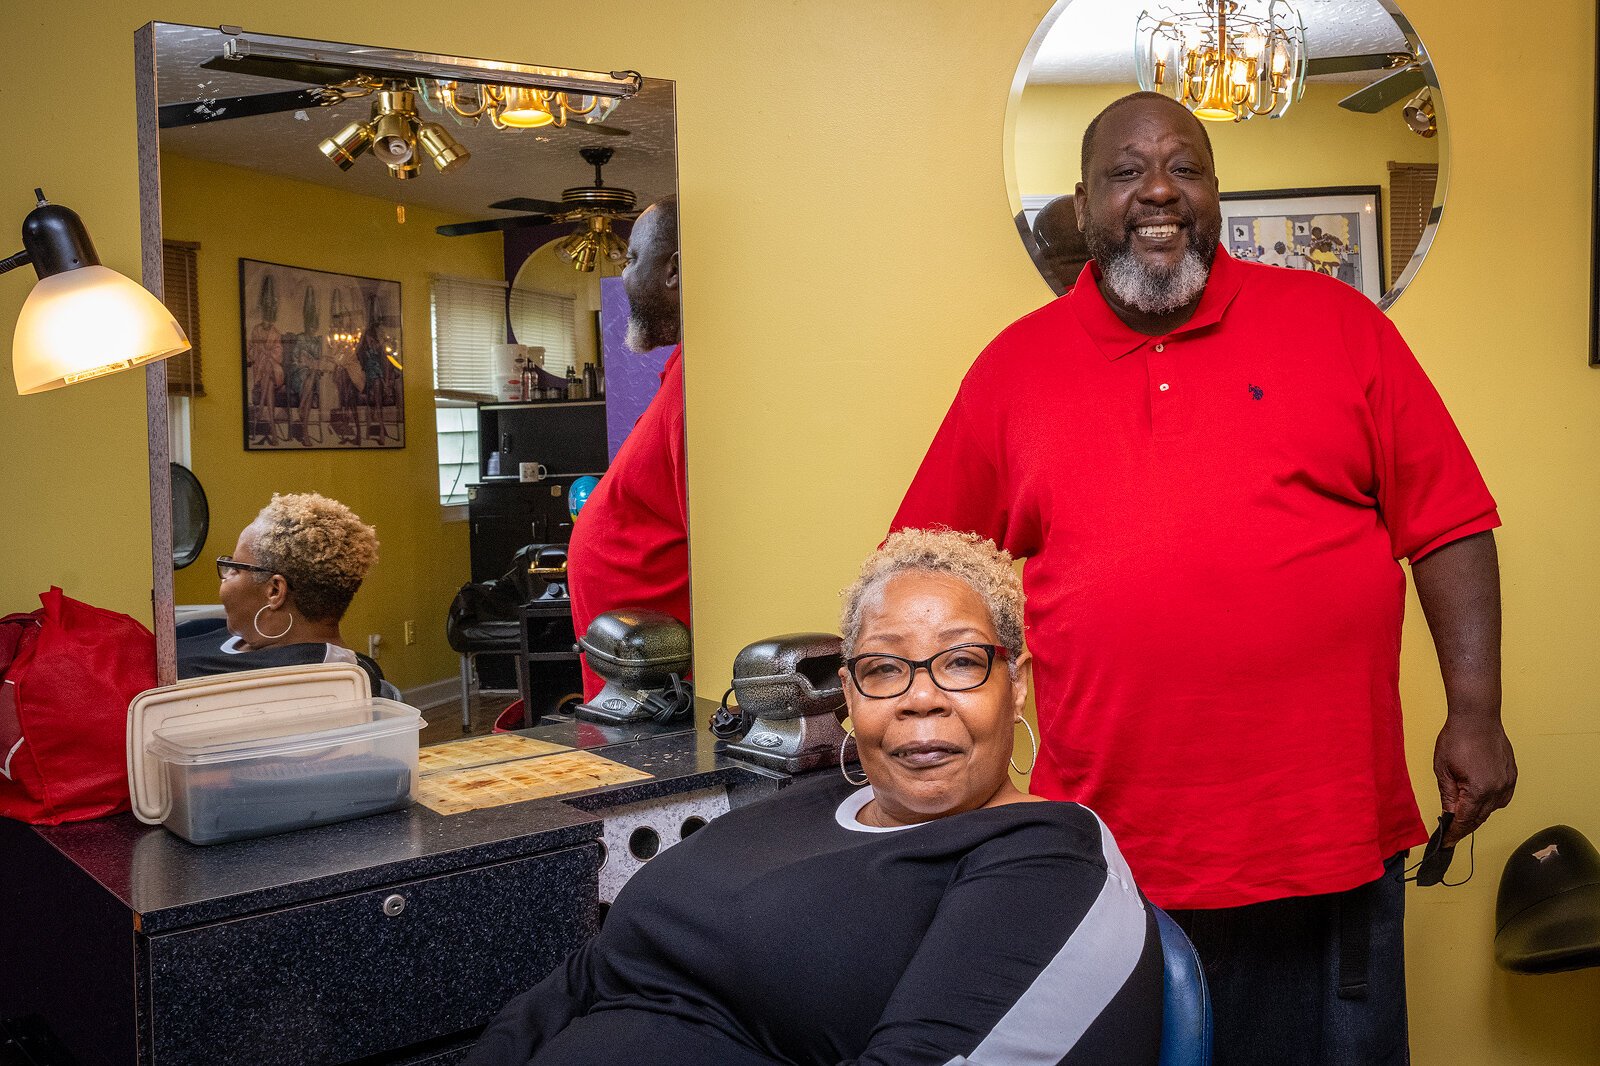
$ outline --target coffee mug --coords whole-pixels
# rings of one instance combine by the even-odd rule
[[[548,475],[547,469],[542,463],[534,462],[523,462],[518,464],[520,482],[536,482],[544,480]]]

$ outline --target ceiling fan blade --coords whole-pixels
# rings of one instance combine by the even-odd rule
[[[567,205],[547,200],[522,197],[515,197],[496,202],[490,205],[490,209],[520,211],[534,213],[552,214],[561,212],[567,209]]]
[[[553,221],[552,216],[539,214],[443,225],[436,227],[436,233],[443,236],[455,236],[470,235],[495,231],[505,231],[545,224]]]
[[[217,56],[201,64],[204,69],[319,85],[336,84],[352,80],[365,73],[381,78],[391,73],[376,69],[338,64],[279,59],[257,56],[248,56],[235,59]],[[394,77],[410,80],[416,75],[403,72],[392,72]]]
[[[325,102],[314,90],[289,90],[281,92],[239,97],[226,97],[163,105],[159,109],[158,127],[164,129],[188,126],[208,122],[322,107]]]
[[[1362,113],[1375,114],[1395,104],[1408,99],[1425,87],[1426,79],[1420,66],[1411,66],[1384,77],[1339,102],[1339,107]]]
[[[1415,56],[1405,53],[1389,53],[1326,57],[1309,59],[1307,63],[1307,76],[1312,76],[1374,70],[1396,69],[1416,62]]]

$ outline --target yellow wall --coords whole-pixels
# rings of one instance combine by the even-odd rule
[[[207,395],[193,401],[193,468],[207,492],[212,528],[200,561],[175,575],[178,603],[216,603],[218,580],[209,559],[232,551],[239,532],[275,492],[317,491],[342,501],[378,530],[381,560],[365,581],[341,627],[346,642],[364,652],[368,633],[384,636],[379,661],[388,679],[403,687],[455,677],[460,665],[444,640],[444,614],[457,587],[469,578],[466,521],[445,522],[438,499],[437,444],[432,393],[429,272],[499,279],[504,271],[500,240],[439,238],[433,226],[455,220],[413,206],[399,225],[393,203],[314,184],[167,154],[162,158],[164,234],[169,238],[199,242],[201,328]],[[242,445],[242,372],[238,273],[240,257],[400,282],[407,435],[403,450],[245,451]],[[418,643],[404,646],[402,622],[417,621]],[[282,310],[285,327],[298,323],[298,302]]]
[[[19,224],[35,183],[84,213],[109,265],[138,273],[131,30],[149,15],[203,24],[242,23],[277,33],[606,69],[630,67],[678,82],[697,676],[716,691],[742,645],[766,634],[833,625],[837,591],[881,534],[964,369],[993,332],[1049,295],[1015,238],[1002,158],[1006,105],[1017,62],[1048,5],[1044,0],[812,0],[804,4],[643,0],[626,6],[625,33],[595,34],[588,19],[471,17],[423,0],[395,0],[383,10],[285,0],[268,15],[236,0],[176,0],[160,5],[75,0],[9,9],[0,52],[0,100],[9,106],[0,228]],[[1588,0],[1546,0],[1539,14],[1563,32],[1541,38],[1539,61],[1568,74],[1535,103],[1505,87],[1527,85],[1528,49],[1506,45],[1502,5],[1488,0],[1409,0],[1406,11],[1430,47],[1449,101],[1454,169],[1446,217],[1428,263],[1393,313],[1454,410],[1503,506],[1508,723],[1521,748],[1523,780],[1517,803],[1478,835],[1478,876],[1467,887],[1416,892],[1409,938],[1415,1059],[1420,1064],[1591,1063],[1600,1058],[1600,970],[1538,979],[1500,974],[1489,963],[1494,886],[1508,850],[1538,828],[1565,819],[1600,840],[1600,794],[1592,787],[1600,661],[1593,651],[1600,531],[1600,373],[1586,368],[1594,7]],[[109,606],[145,613],[147,564],[141,383],[125,376],[25,400],[0,389],[0,437],[8,454],[0,605],[20,609],[52,579]],[[1424,786],[1442,703],[1426,632],[1413,608],[1404,664],[1412,766]],[[88,68],[101,80],[100,106],[72,112],[37,105],[67,72]],[[0,322],[13,321],[28,285],[14,276],[0,281]]]
[[[1443,139],[1423,139],[1404,126],[1398,106],[1372,116],[1337,107],[1356,87],[1348,84],[1313,84],[1282,119],[1206,125],[1218,160],[1218,177],[1224,192],[1340,186],[1378,186],[1382,191],[1384,246],[1391,232],[1388,162],[1438,163]],[[1015,114],[1014,165],[1019,194],[1053,196],[1072,192],[1079,178],[1082,131],[1105,104],[1137,89],[1136,85],[1085,85],[1041,84],[1027,87]],[[1393,283],[1386,256],[1383,276]]]

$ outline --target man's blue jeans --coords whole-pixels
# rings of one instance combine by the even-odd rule
[[[1407,852],[1389,859],[1382,878],[1347,892],[1271,901],[1237,908],[1169,911],[1190,937],[1204,965],[1214,1009],[1214,1066],[1405,1066],[1409,1063],[1403,946],[1403,874]]]

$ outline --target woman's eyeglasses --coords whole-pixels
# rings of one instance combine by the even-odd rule
[[[863,696],[875,699],[895,698],[909,691],[918,668],[926,670],[936,687],[948,692],[961,692],[979,688],[988,681],[995,658],[1007,658],[1010,654],[1005,647],[991,644],[971,643],[946,649],[926,659],[914,661],[900,656],[877,653],[859,655],[847,660],[846,665],[855,686]]]
[[[235,573],[242,572],[260,573],[270,575],[276,572],[271,568],[254,564],[240,562],[226,556],[216,558],[216,563],[219,580],[226,580]]]

